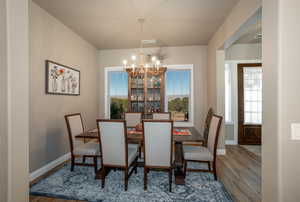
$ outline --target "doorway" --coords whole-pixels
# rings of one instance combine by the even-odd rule
[[[238,144],[243,145],[261,145],[261,135],[262,113],[262,63],[243,63],[238,65]]]

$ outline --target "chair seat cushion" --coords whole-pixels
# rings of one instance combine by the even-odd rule
[[[99,143],[93,142],[88,142],[90,143],[86,143],[81,145],[74,149],[73,154],[76,155],[100,155],[100,148]]]
[[[131,164],[135,159],[138,155],[138,145],[136,144],[128,144],[128,166],[131,165]]]
[[[190,160],[207,161],[213,161],[213,156],[207,148],[202,146],[195,146],[185,145],[183,146],[184,158],[186,160]]]

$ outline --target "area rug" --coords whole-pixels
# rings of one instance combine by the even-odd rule
[[[215,181],[212,174],[208,173],[199,173],[189,172],[186,177],[186,185],[172,185],[172,192],[168,192],[168,174],[165,172],[150,171],[148,175],[148,190],[144,192],[143,185],[143,168],[138,168],[138,173],[134,174],[129,178],[128,191],[124,191],[124,177],[122,171],[111,171],[107,177],[105,187],[103,190],[101,187],[101,180],[95,180],[94,171],[92,167],[75,167],[74,173],[70,171],[70,164],[66,164],[60,169],[51,175],[35,184],[30,188],[30,195],[44,196],[64,199],[90,201],[91,202],[149,202],[184,202],[230,202],[233,200],[220,181]],[[196,167],[196,165],[189,165],[189,167]]]

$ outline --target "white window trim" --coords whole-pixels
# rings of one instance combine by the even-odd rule
[[[191,81],[190,97],[189,112],[189,121],[187,122],[174,122],[174,126],[181,127],[194,127],[194,81],[193,64],[182,64],[180,65],[164,65],[168,68],[166,69],[177,70],[190,70],[191,72],[191,77],[190,75]],[[105,114],[105,118],[108,119],[110,118],[110,106],[108,90],[108,72],[113,71],[122,71],[124,70],[122,66],[113,66],[111,67],[105,67],[104,70],[104,84],[105,90],[104,94],[105,98],[104,104]],[[165,112],[168,106],[167,100],[165,98]]]

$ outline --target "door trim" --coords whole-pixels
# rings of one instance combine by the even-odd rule
[[[241,108],[244,109],[244,91],[243,93],[244,87],[243,72],[243,68],[246,67],[262,67],[262,63],[239,63],[237,69],[238,67],[237,74],[238,72],[238,77],[237,81],[238,81],[237,87],[238,93],[237,92],[238,100],[238,115],[237,119],[238,127],[238,144],[243,145],[244,143],[242,140],[242,133],[244,128],[240,127],[244,124],[244,110],[240,110]],[[254,127],[255,126],[260,126],[262,125],[252,124],[248,124]],[[261,145],[261,139],[259,142],[254,144],[255,145]],[[250,143],[246,143],[249,144],[250,146]]]

